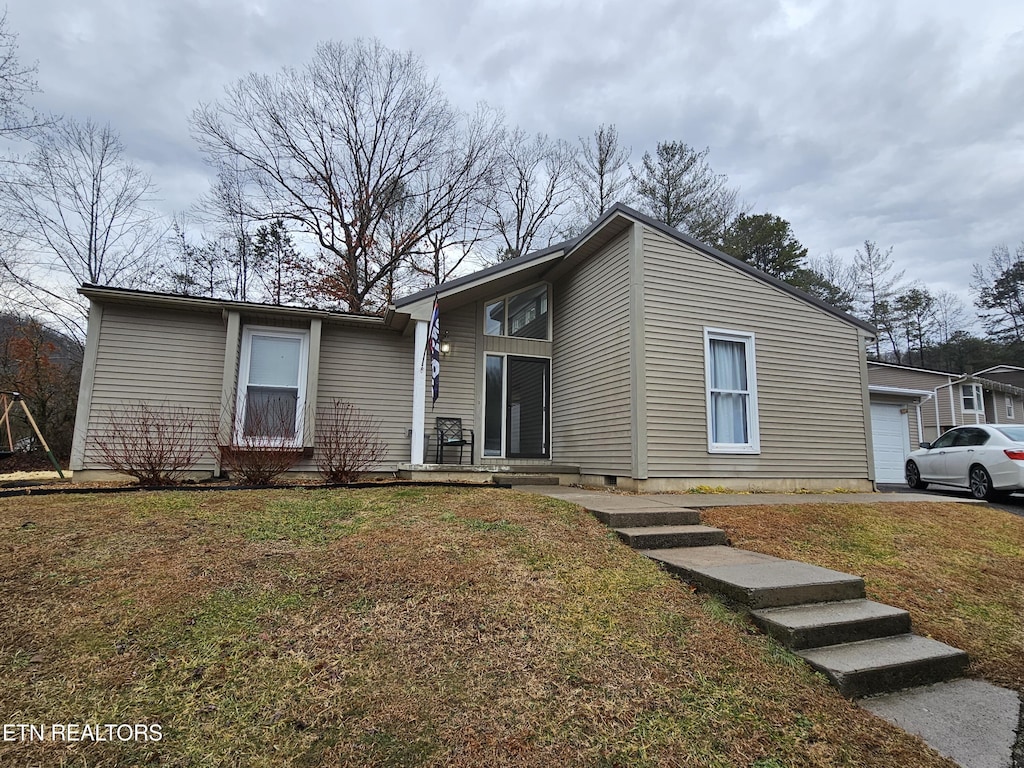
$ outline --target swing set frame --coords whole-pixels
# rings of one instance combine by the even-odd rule
[[[2,421],[6,434],[8,450],[0,450],[0,460],[11,457],[15,452],[10,420],[10,413],[16,403],[19,403],[28,421],[61,479],[66,479],[59,464],[41,432],[29,409],[24,397],[17,391],[0,391],[0,406],[3,410]]]

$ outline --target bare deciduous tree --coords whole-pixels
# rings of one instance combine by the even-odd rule
[[[217,176],[209,191],[196,206],[197,216],[215,232],[211,241],[219,241],[222,265],[228,276],[227,293],[230,298],[245,301],[252,299],[250,286],[257,278],[258,266],[255,262],[252,237],[252,230],[255,224],[251,205],[248,199],[249,174],[239,163],[237,158],[233,157],[225,160],[217,170]]]
[[[448,207],[435,221],[409,265],[410,271],[420,279],[413,278],[413,287],[427,287],[438,284],[455,276],[470,264],[478,247],[487,236],[486,216],[498,176],[499,150],[503,132],[503,115],[481,103],[467,129],[466,151],[450,158],[448,162],[464,162],[470,159],[475,165],[474,175],[476,182],[471,186],[467,185],[460,196],[451,196],[435,185],[427,185],[431,197],[440,197],[439,203]],[[439,172],[431,174],[439,180],[449,176],[450,172],[442,168]]]
[[[85,308],[74,291],[81,282],[137,288],[151,279],[153,258],[160,241],[153,214],[145,208],[153,189],[149,178],[125,157],[122,142],[109,125],[65,119],[35,139],[36,148],[19,167],[3,190],[3,200],[18,224],[21,251],[31,250],[39,260],[22,262],[23,270],[5,260],[4,267],[34,301],[36,310],[84,318]]]
[[[0,137],[8,138],[23,135],[46,124],[46,120],[40,116],[28,105],[26,100],[28,96],[39,91],[36,79],[37,65],[23,65],[18,56],[17,34],[7,28],[7,16],[6,11],[0,17]]]
[[[499,178],[488,207],[488,226],[498,241],[502,260],[524,255],[537,248],[549,245],[564,233],[561,225],[572,201],[572,172],[576,151],[563,140],[552,140],[542,133],[531,137],[517,127],[506,135],[502,143]]]
[[[963,301],[953,292],[944,290],[934,294],[935,326],[936,343],[940,345],[947,344],[956,333],[964,330],[968,323],[968,319]]]
[[[300,70],[286,69],[274,76],[251,74],[229,87],[222,101],[200,107],[192,116],[193,133],[205,153],[217,165],[234,162],[249,175],[259,194],[257,216],[266,220],[280,218],[313,237],[326,258],[319,268],[320,298],[358,312],[382,309],[388,299],[387,290],[396,270],[479,183],[490,166],[479,161],[480,146],[468,139],[470,118],[454,110],[413,54],[391,51],[377,41],[357,40],[354,44],[320,43],[312,61]]]
[[[630,150],[620,144],[616,126],[601,124],[590,138],[579,137],[579,150],[574,164],[572,176],[575,185],[576,213],[580,224],[585,226],[598,218],[616,202],[631,204],[634,196],[628,162]]]

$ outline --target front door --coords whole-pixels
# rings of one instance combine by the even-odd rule
[[[484,456],[515,458],[549,458],[550,361],[546,358],[488,354],[485,364],[484,421]]]

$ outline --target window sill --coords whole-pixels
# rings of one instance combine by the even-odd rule
[[[310,446],[303,446],[296,444],[269,443],[262,445],[251,445],[253,444],[242,445],[232,444],[219,446],[221,451],[229,451],[241,454],[267,452],[271,451],[290,452],[301,454],[301,458],[312,458],[314,451],[314,447]]]
[[[727,446],[708,446],[708,453],[718,455],[760,455],[761,451],[759,446],[736,446],[731,445]]]

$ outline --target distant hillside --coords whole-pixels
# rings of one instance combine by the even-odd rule
[[[70,454],[80,377],[83,350],[78,341],[31,318],[11,313],[0,313],[0,390],[18,392],[22,394],[45,439],[58,458],[65,460]],[[10,411],[11,437],[14,445],[40,449],[34,434],[20,407]],[[26,465],[38,459],[43,467],[49,462],[44,456],[19,455],[5,460],[0,471],[12,470],[13,464]],[[9,449],[6,425],[0,422],[0,449]]]

